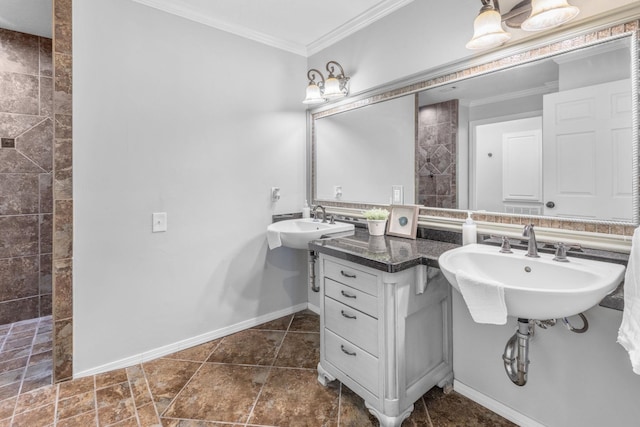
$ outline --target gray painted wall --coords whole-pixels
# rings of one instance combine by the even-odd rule
[[[522,388],[513,385],[507,378],[500,358],[506,342],[516,329],[513,319],[505,327],[478,325],[472,321],[458,293],[454,291],[454,372],[457,380],[496,401],[548,426],[598,426],[605,425],[628,426],[637,425],[640,414],[637,398],[640,394],[640,376],[633,374],[628,357],[621,346],[616,343],[617,330],[621,321],[621,312],[598,307],[587,312],[591,325],[590,331],[583,335],[571,334],[561,326],[542,332],[534,339],[530,357],[532,361],[529,384]],[[352,76],[352,90],[361,91],[473,55],[463,47],[472,34],[472,22],[479,8],[472,2],[439,2],[415,1],[392,15],[311,57],[308,64],[318,67],[330,59],[338,60]],[[571,3],[581,8],[581,18],[634,2],[624,0],[613,2],[594,2],[576,0]],[[436,24],[424,25],[429,14],[442,14],[449,17]],[[513,39],[523,39],[517,33]]]
[[[74,197],[75,201],[74,276],[74,368],[77,373],[307,302],[304,257],[292,251],[268,251],[265,231],[273,213],[300,211],[305,199],[305,116],[300,94],[291,88],[305,88],[306,59],[125,0],[94,2],[74,2]],[[168,212],[168,233],[151,234],[151,212]],[[281,186],[282,199],[274,206],[270,203],[270,186]]]

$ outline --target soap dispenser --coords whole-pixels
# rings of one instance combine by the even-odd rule
[[[473,220],[471,216],[471,212],[469,210],[468,216],[464,223],[462,227],[462,239],[463,245],[473,244],[477,243],[477,227]]]
[[[309,218],[310,216],[310,208],[306,199],[305,202],[304,206],[302,210],[302,217],[305,218]]]

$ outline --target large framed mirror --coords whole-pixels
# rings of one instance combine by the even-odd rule
[[[637,32],[629,31],[616,34],[599,32],[552,45],[538,47],[500,61],[465,68],[465,63],[441,76],[431,76],[427,80],[391,90],[381,91],[338,107],[318,108],[310,113],[311,163],[311,192],[314,203],[338,206],[380,205],[398,203],[422,205],[429,208],[445,208],[517,215],[527,215],[590,222],[635,225],[640,223],[638,204],[638,183]]]

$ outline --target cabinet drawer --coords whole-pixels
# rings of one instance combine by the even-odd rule
[[[377,296],[377,276],[373,274],[354,268],[347,263],[343,264],[330,260],[325,259],[324,264],[324,276],[341,283],[346,284],[356,289],[374,296]]]
[[[325,287],[325,295],[330,297],[346,305],[363,312],[377,319],[378,302],[377,298],[368,294],[346,285],[339,283],[325,277],[324,283]]]
[[[377,319],[338,302],[330,298],[325,298],[324,305],[325,327],[348,341],[353,343],[375,356],[378,356],[378,326]]]
[[[326,360],[369,391],[375,395],[378,395],[378,359],[368,353],[362,349],[348,342],[330,331],[325,329],[325,356]]]

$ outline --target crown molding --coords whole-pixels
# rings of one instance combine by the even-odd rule
[[[204,15],[184,6],[173,4],[171,0],[131,0],[137,3],[214,28],[273,47],[280,49],[305,57],[312,55],[384,17],[415,0],[385,0],[358,16],[352,19],[306,46],[301,43],[297,43],[268,35],[241,25],[231,24],[222,20]]]
[[[348,21],[334,30],[307,45],[307,57],[319,52],[329,46],[368,26],[399,9],[413,2],[415,0],[386,0],[371,8],[362,14]]]
[[[267,45],[273,47],[306,57],[307,55],[307,49],[305,45],[288,41],[265,34],[240,25],[231,24],[222,20],[206,16],[187,8],[173,4],[170,0],[131,0],[137,3],[202,24],[223,31]]]

